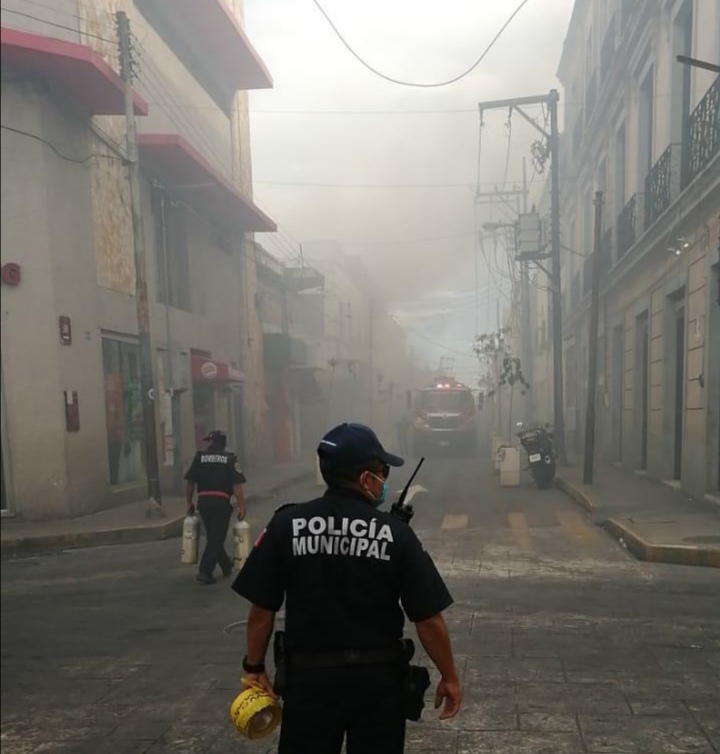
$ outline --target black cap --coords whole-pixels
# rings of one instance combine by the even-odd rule
[[[227,436],[225,432],[220,430],[212,430],[203,440],[206,442],[227,442]]]
[[[323,467],[337,469],[360,469],[368,463],[378,462],[394,467],[401,467],[404,463],[404,459],[387,452],[383,447],[373,430],[364,425],[352,423],[345,423],[334,428],[325,435],[318,446],[317,453]]]

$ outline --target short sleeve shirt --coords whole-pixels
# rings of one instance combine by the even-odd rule
[[[197,452],[190,467],[185,476],[185,480],[196,484],[199,493],[207,493],[217,492],[228,497],[232,495],[234,484],[244,484],[246,479],[241,469],[237,458],[233,453],[226,451],[207,450]]]
[[[388,646],[402,636],[405,613],[412,622],[424,621],[449,607],[453,600],[431,558],[408,525],[374,508],[358,493],[348,490],[331,490],[322,498],[306,503],[286,507],[277,513],[260,536],[233,585],[235,591],[259,607],[275,612],[285,603],[286,642],[289,649],[304,651]]]

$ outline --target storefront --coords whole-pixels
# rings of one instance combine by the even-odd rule
[[[106,337],[102,338],[105,401],[107,422],[107,438],[109,473],[110,485],[115,486],[137,484],[145,478],[144,457],[144,435],[139,362],[139,346],[134,342]]]
[[[220,361],[193,353],[191,359],[194,429],[196,447],[201,448],[205,445],[203,439],[212,429],[221,429],[227,433],[230,447],[242,458],[243,454],[242,407],[242,389],[245,377],[243,371],[234,364]]]

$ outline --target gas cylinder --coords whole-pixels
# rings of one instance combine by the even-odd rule
[[[233,528],[234,552],[234,563],[236,568],[240,568],[248,557],[250,549],[250,528],[248,523],[244,520],[237,520]]]
[[[197,515],[187,515],[183,522],[181,562],[185,564],[194,564],[198,562],[199,534],[200,523]]]

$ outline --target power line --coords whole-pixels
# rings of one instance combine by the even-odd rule
[[[364,60],[347,41],[322,6],[318,0],[311,0],[324,17],[343,45],[364,67],[380,78],[394,84],[417,88],[439,88],[455,83],[466,77],[478,67],[513,20],[530,0],[523,0],[517,7],[502,26],[478,58],[470,67],[460,74],[448,80],[430,83],[409,82],[394,78],[383,73]]]
[[[44,19],[43,18],[19,11],[3,7],[2,10],[5,13],[9,13],[29,19],[57,28],[70,31],[76,34],[80,34],[80,30],[76,27],[75,28]],[[114,40],[87,32],[81,32],[86,36],[115,45],[117,44],[117,40]],[[19,29],[16,27],[11,27],[17,30],[27,32],[27,29]]]
[[[288,187],[317,188],[334,188],[371,189],[455,189],[463,188],[471,191],[474,187],[473,182],[461,183],[435,184],[366,184],[309,182],[291,181],[255,180],[255,184]],[[488,183],[485,185],[493,185],[498,186],[497,182],[493,183]]]
[[[83,158],[74,158],[60,152],[56,146],[49,141],[35,134],[19,129],[2,124],[0,124],[0,128],[7,131],[33,139],[45,145],[58,157],[63,160],[76,164],[85,164],[93,158],[102,158],[124,163],[127,162],[117,156],[97,153],[90,154]]]
[[[34,0],[24,0],[24,2],[53,12],[54,13],[63,15],[67,17],[82,21],[89,24],[98,24],[112,31],[116,31],[116,24],[109,19],[106,21],[102,21],[96,18],[92,20],[67,10]],[[91,12],[96,14],[97,10],[81,2],[76,2],[75,0],[71,0],[72,4],[85,8]],[[75,30],[87,36],[93,36],[81,30]],[[4,12],[8,8],[2,8]]]

